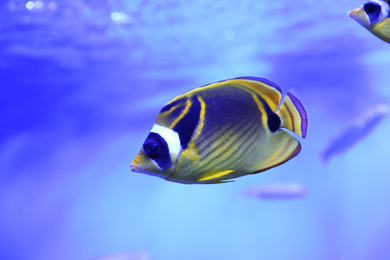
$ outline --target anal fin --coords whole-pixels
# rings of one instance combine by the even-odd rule
[[[288,161],[297,155],[298,155],[301,150],[301,145],[299,141],[289,133],[281,129],[276,132],[274,136],[274,140],[267,145],[273,148],[267,155],[264,155],[264,158],[257,167],[258,167],[258,171],[253,172],[256,173],[261,172],[280,165]]]

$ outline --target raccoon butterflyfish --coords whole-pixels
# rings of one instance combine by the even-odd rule
[[[157,117],[151,131],[147,137],[138,155],[131,165],[132,171],[157,176],[169,181],[189,184],[222,183],[229,179],[264,171],[282,164],[296,156],[301,150],[300,142],[290,133],[286,129],[303,138],[306,136],[307,122],[306,111],[298,99],[289,92],[283,98],[281,90],[277,85],[263,78],[247,77],[241,77],[222,81],[194,89],[173,99],[162,108]]]
[[[372,0],[364,4],[360,7],[349,12],[349,16],[355,20],[364,27],[379,38],[389,43],[390,43],[390,26],[389,9],[390,11],[389,2],[390,0]]]

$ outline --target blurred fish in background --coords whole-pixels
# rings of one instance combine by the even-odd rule
[[[287,183],[272,183],[261,185],[247,189],[243,192],[243,196],[256,198],[262,200],[288,200],[301,198],[305,197],[308,193],[309,189],[305,185],[298,183],[289,182]]]
[[[335,136],[328,142],[328,144],[321,153],[321,158],[323,162],[328,162],[332,157],[343,154],[361,141],[371,133],[385,118],[388,114],[389,110],[389,106],[385,104],[378,104],[368,109],[360,118],[346,126]]]
[[[152,260],[151,256],[150,255],[147,251],[135,251],[133,252],[128,252],[112,254],[107,255],[93,258],[87,259],[90,260]]]
[[[348,13],[351,18],[352,18],[379,38],[389,43],[390,43],[390,8],[388,0],[372,0],[364,4],[360,7],[353,10]]]

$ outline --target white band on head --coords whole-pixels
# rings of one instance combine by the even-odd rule
[[[173,130],[158,124],[154,124],[151,131],[152,132],[159,134],[166,142],[168,146],[170,153],[172,153],[176,155],[176,156],[180,154],[181,148],[180,139],[178,133]]]
[[[381,7],[381,16],[379,20],[379,21],[383,21],[385,19],[389,16],[389,3],[386,2],[382,0],[371,0],[374,2],[380,5]]]

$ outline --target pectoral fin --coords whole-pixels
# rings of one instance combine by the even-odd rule
[[[200,157],[200,155],[197,148],[196,149],[194,145],[192,142],[188,145],[187,149],[184,150],[181,155],[189,160],[194,161],[199,161]]]

